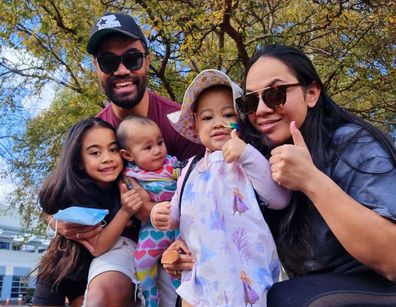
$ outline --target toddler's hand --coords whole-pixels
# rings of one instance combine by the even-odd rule
[[[242,154],[246,147],[246,143],[238,137],[237,132],[234,128],[231,132],[231,139],[229,140],[223,145],[222,150],[224,158],[224,160],[228,163],[234,162],[239,160]]]
[[[128,190],[127,185],[123,182],[120,186],[121,200],[122,209],[126,211],[131,215],[135,215],[143,205],[140,195],[135,189]]]
[[[162,202],[157,204],[152,208],[150,218],[151,216],[151,222],[156,228],[160,230],[165,231],[170,229],[170,211],[171,206],[169,202]]]

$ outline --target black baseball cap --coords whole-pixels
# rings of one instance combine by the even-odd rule
[[[106,13],[95,23],[91,30],[89,39],[87,45],[87,50],[90,54],[94,55],[96,52],[104,36],[105,36],[111,33],[120,33],[125,35],[134,39],[140,40],[143,44],[147,51],[147,42],[145,37],[141,29],[130,15],[122,13]]]

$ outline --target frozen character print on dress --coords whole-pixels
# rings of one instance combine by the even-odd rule
[[[275,246],[272,237],[259,208],[254,190],[249,179],[238,164],[229,164],[224,161],[222,152],[218,151],[211,153],[206,153],[205,157],[199,161],[192,171],[186,183],[182,198],[180,225],[181,235],[196,258],[195,265],[192,271],[182,272],[182,283],[177,292],[193,306],[243,306],[247,304],[258,306],[266,306],[266,292],[278,277],[279,265]],[[240,281],[240,287],[235,287],[235,281]],[[242,279],[240,274],[244,272]]]
[[[245,293],[245,301],[246,307],[249,303],[251,307],[252,306],[259,300],[259,296],[258,295],[252,286],[252,282],[251,280],[244,271],[241,271],[240,276],[241,281],[242,281]]]
[[[241,214],[249,209],[243,200],[243,196],[240,192],[238,188],[235,188],[234,191],[234,201],[233,205],[234,215],[237,211],[238,212],[240,216]]]

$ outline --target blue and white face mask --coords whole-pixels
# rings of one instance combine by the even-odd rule
[[[76,206],[72,206],[63,210],[60,210],[52,216],[57,220],[79,224],[94,226],[103,220],[105,216],[109,213],[109,210],[105,209],[88,208]]]

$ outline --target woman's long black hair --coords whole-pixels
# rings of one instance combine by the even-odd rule
[[[251,59],[247,70],[247,74],[251,66],[262,57],[269,57],[279,60],[289,68],[300,83],[308,87],[315,82],[320,87],[321,93],[316,105],[308,110],[307,116],[300,130],[302,134],[316,166],[322,171],[341,157],[342,152],[350,142],[345,142],[335,145],[332,138],[337,128],[347,124],[354,124],[361,127],[348,141],[352,141],[368,133],[377,140],[393,160],[394,168],[396,164],[396,151],[391,139],[381,131],[360,118],[348,112],[339,106],[327,95],[326,90],[315,68],[310,60],[304,53],[292,47],[280,45],[270,45],[257,51]],[[291,203],[284,211],[284,215],[276,229],[272,228],[277,242],[278,251],[283,264],[290,275],[303,275],[307,272],[302,271],[304,260],[308,259],[312,250],[312,239],[311,222],[308,217],[308,210],[312,210],[312,204],[302,192],[294,192]],[[265,137],[254,128],[245,115],[239,113],[241,128],[244,133],[246,141],[252,144],[268,157],[273,146]],[[353,165],[349,166],[356,169]]]
[[[115,129],[108,123],[98,118],[91,117],[83,120],[74,125],[69,131],[62,148],[56,167],[45,181],[42,186],[39,193],[39,201],[45,214],[51,215],[59,211],[68,207],[72,204],[88,204],[101,206],[105,206],[104,202],[108,201],[104,196],[105,194],[85,172],[81,155],[83,139],[87,132],[91,129],[97,127],[101,127],[109,129],[115,132]],[[43,256],[38,267],[38,279],[46,281],[54,281],[54,286],[56,286],[72,271],[78,270],[79,265],[83,259],[91,258],[89,254],[83,246],[75,241],[69,240],[58,234],[51,242],[46,252]]]

